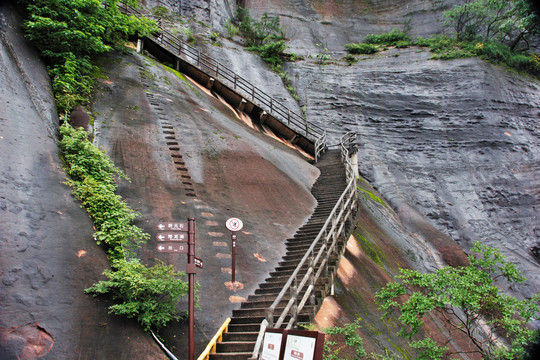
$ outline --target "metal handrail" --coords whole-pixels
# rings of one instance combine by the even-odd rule
[[[319,233],[295,269],[270,307],[266,309],[266,323],[261,324],[261,329],[251,359],[256,359],[259,355],[264,334],[263,328],[272,327],[278,328],[282,326],[287,316],[291,316],[285,327],[289,329],[296,325],[298,315],[309,300],[312,305],[315,305],[314,291],[316,282],[322,274],[328,275],[328,265],[330,256],[337,252],[338,240],[345,235],[348,229],[345,229],[347,222],[352,220],[357,207],[358,199],[356,179],[350,158],[352,141],[357,138],[355,133],[347,133],[341,139],[341,154],[346,170],[348,184],[328,217]],[[291,292],[291,297],[274,324],[274,313],[287,292]],[[298,275],[300,270],[308,263],[307,271],[298,284]],[[315,247],[321,245],[317,253],[315,255]],[[300,300],[299,295],[305,290],[304,294]]]
[[[169,49],[174,54],[182,58],[198,68],[207,74],[223,81],[234,90],[240,93],[244,97],[260,107],[279,121],[303,135],[314,140],[318,139],[324,135],[324,129],[319,126],[309,122],[301,115],[293,111],[282,103],[268,95],[264,92],[239,75],[232,71],[226,66],[175,36],[164,28],[160,27],[160,33],[152,36],[151,38],[162,46]],[[128,14],[138,16],[144,16],[139,11],[123,3],[119,3],[120,9]]]

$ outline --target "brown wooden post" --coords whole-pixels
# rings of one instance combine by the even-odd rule
[[[233,231],[231,236],[232,242],[232,280],[231,280],[234,286],[235,281],[236,265],[236,259],[235,261],[236,253],[236,233],[237,232]]]
[[[194,285],[195,265],[194,261],[195,253],[195,218],[188,218],[188,263],[186,269],[186,273],[188,273],[189,285],[188,305],[189,317],[189,360],[194,360],[194,300],[195,296],[194,291]]]

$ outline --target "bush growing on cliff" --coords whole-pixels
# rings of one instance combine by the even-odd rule
[[[163,327],[171,320],[178,320],[181,314],[176,307],[179,298],[188,295],[188,284],[180,279],[186,273],[174,271],[173,266],[159,262],[152,267],[143,266],[136,258],[131,260],[120,260],[112,264],[114,271],[105,270],[104,274],[108,279],[97,283],[84,291],[95,296],[111,293],[113,299],[121,301],[109,307],[110,313],[127,316],[129,318],[136,318],[146,331]]]
[[[353,43],[349,44],[346,44],[345,47],[347,51],[351,54],[372,54],[377,52],[378,51],[378,47],[374,45],[370,44],[360,43]]]
[[[376,34],[369,34],[365,37],[363,42],[367,44],[380,45],[395,46],[397,43],[410,42],[409,36],[403,32],[397,29],[393,29],[390,33]]]
[[[143,34],[155,30],[153,23],[146,19],[122,14],[117,7],[118,0],[103,1],[99,0],[21,0],[22,5],[27,6],[28,18],[24,23],[25,34],[36,46],[41,52],[49,66],[49,71],[52,81],[56,104],[59,112],[69,111],[76,105],[86,102],[90,96],[92,91],[94,74],[97,69],[92,62],[92,57],[98,54],[108,52],[113,46],[127,37],[138,32]],[[128,0],[127,4],[136,5],[137,0]]]
[[[115,176],[126,177],[109,159],[105,153],[94,146],[88,141],[88,133],[81,129],[75,129],[67,124],[60,126],[61,139],[60,144],[66,171],[72,178],[67,182],[73,189],[73,193],[82,203],[94,221],[95,231],[95,238],[98,244],[104,243],[112,263],[112,269],[103,272],[110,280],[98,282],[85,291],[96,295],[111,293],[114,299],[121,301],[109,308],[112,313],[136,318],[146,330],[163,326],[169,321],[178,318],[179,314],[176,305],[181,297],[186,295],[187,284],[179,278],[186,274],[173,271],[172,267],[160,263],[150,268],[144,266],[136,259],[126,260],[134,255],[134,250],[150,237],[131,222],[140,215],[131,209],[115,192],[116,188]]]
[[[535,332],[527,327],[527,323],[540,311],[540,293],[527,300],[519,300],[500,291],[494,282],[504,280],[511,284],[522,283],[525,279],[517,269],[515,264],[509,263],[498,250],[476,243],[472,250],[476,256],[469,256],[470,265],[463,267],[445,267],[430,275],[407,269],[401,269],[400,282],[389,283],[376,294],[381,308],[384,312],[383,318],[397,311],[402,327],[399,334],[411,340],[421,331],[424,317],[431,312],[440,315],[451,333],[456,332],[461,333],[471,341],[471,352],[479,354],[484,358],[521,359],[526,356],[526,345],[535,339]],[[432,359],[441,359],[443,354],[450,355],[446,346],[450,340],[446,343],[439,344],[428,338],[414,341],[410,344],[421,351],[421,358]],[[488,326],[487,330],[482,328],[481,321],[485,321]],[[506,341],[510,342],[508,346],[500,346]]]
[[[523,0],[473,0],[453,7],[444,13],[445,23],[455,30],[458,40],[474,41],[497,42],[508,46],[511,51],[524,51],[540,47],[540,19],[533,9],[529,1]]]

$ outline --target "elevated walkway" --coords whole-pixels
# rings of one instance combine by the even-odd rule
[[[325,130],[313,123],[308,122],[304,115],[296,113],[279,101],[273,98],[241,76],[233,72],[225,65],[175,36],[165,29],[160,27],[160,32],[152,36],[140,38],[138,42],[137,51],[146,51],[163,63],[171,64],[177,71],[181,72],[212,92],[218,95],[234,108],[247,114],[255,125],[272,133],[286,142],[317,158],[319,152],[324,150],[326,146]],[[137,10],[123,3],[118,3],[120,10],[127,14],[138,16],[145,16]]]

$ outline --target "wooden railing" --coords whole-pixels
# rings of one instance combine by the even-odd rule
[[[326,143],[327,145],[327,134],[325,129],[323,133],[319,138],[318,137],[315,143],[315,149],[314,154],[315,158],[315,162],[317,162],[319,158],[322,154],[327,148]]]
[[[314,124],[310,123],[301,115],[293,111],[282,103],[274,99],[242,77],[232,71],[226,66],[187,43],[182,40],[165,29],[160,26],[160,33],[150,37],[156,42],[176,55],[207,74],[219,80],[284,124],[298,133],[313,141],[319,141],[325,149],[326,147],[326,135],[324,129]],[[127,14],[138,16],[144,16],[141,12],[123,3],[119,3],[120,10]]]
[[[341,139],[341,155],[346,169],[347,179],[347,186],[337,202],[321,230],[270,307],[266,309],[266,318],[261,324],[259,334],[251,359],[258,359],[264,334],[266,328],[281,328],[289,315],[289,319],[284,328],[289,329],[296,325],[298,315],[307,303],[315,306],[315,286],[321,275],[329,276],[329,259],[338,252],[338,241],[346,236],[349,230],[345,225],[352,222],[356,212],[358,201],[356,175],[350,158],[353,141],[357,138],[355,133],[347,133]],[[276,309],[287,293],[290,293],[290,299],[280,314],[275,314]],[[307,263],[308,269],[304,276],[299,281],[298,278],[301,270]],[[320,245],[319,250],[315,249]]]

